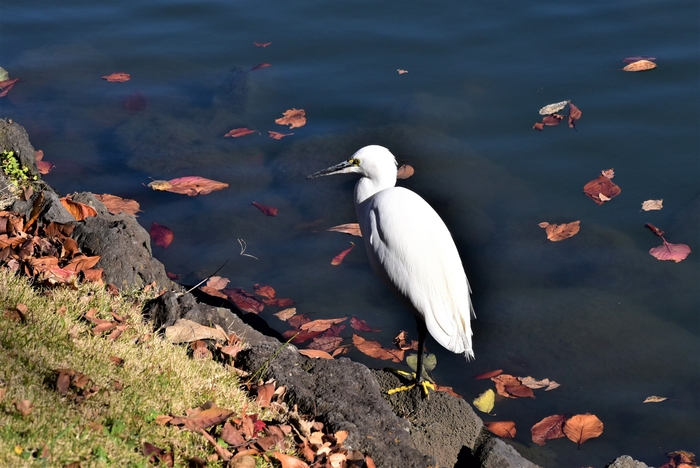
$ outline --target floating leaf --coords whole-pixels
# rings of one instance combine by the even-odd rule
[[[327,231],[334,232],[340,232],[350,234],[355,236],[362,237],[359,224],[357,223],[351,223],[345,224],[335,226],[328,229]]]
[[[156,245],[163,248],[167,249],[174,239],[174,233],[167,227],[159,224],[155,222],[153,222],[150,229],[150,234],[151,238]]]
[[[276,295],[276,291],[270,285],[266,285],[254,284],[254,293],[262,297],[270,299],[274,299]]]
[[[14,78],[16,79],[0,81],[0,90],[2,90],[2,92],[0,92],[0,97],[5,97],[14,86],[14,84],[20,79],[18,78]]]
[[[236,138],[248,135],[257,132],[257,130],[254,130],[246,128],[236,128],[231,130],[224,135],[224,137],[231,137]]]
[[[580,445],[589,439],[597,437],[602,434],[604,427],[603,423],[595,415],[588,413],[573,416],[564,423],[563,430],[564,434],[572,441]]]
[[[520,398],[525,397],[534,398],[534,394],[531,389],[523,385],[518,378],[508,374],[501,374],[490,379],[495,383],[497,392],[499,394],[508,398]]]
[[[554,242],[563,240],[571,237],[578,233],[580,229],[580,220],[578,220],[570,223],[558,224],[550,224],[546,222],[539,223],[539,227],[546,229],[547,239]]]
[[[691,250],[689,246],[685,244],[677,244],[669,243],[664,239],[662,245],[649,250],[650,254],[659,260],[665,261],[672,260],[677,263],[685,259],[691,252]]]
[[[301,127],[306,124],[305,110],[293,108],[288,110],[283,113],[283,117],[275,120],[276,123],[282,125],[289,125],[290,129]]]
[[[604,201],[608,201],[621,193],[621,189],[610,180],[613,176],[607,176],[605,173],[594,179],[588,182],[584,187],[584,193],[595,202],[599,205],[603,205]]]
[[[259,314],[264,308],[264,304],[257,298],[242,289],[224,289],[223,291],[235,305],[245,312]]]
[[[488,389],[483,393],[473,400],[473,405],[479,410],[485,413],[489,413],[493,410],[495,403],[495,393],[492,389]]]
[[[657,403],[662,402],[668,400],[668,398],[667,397],[655,396],[649,396],[642,402],[645,403]]]
[[[273,217],[278,215],[278,209],[253,201],[252,204],[253,205],[262,211],[265,215]]]
[[[217,276],[212,276],[206,281],[206,286],[215,290],[219,291],[223,289],[227,286],[230,281],[228,278]]]
[[[347,248],[337,255],[332,259],[331,265],[336,266],[341,264],[347,254],[354,249],[355,245],[355,244],[351,242],[351,247]]]
[[[212,180],[198,176],[187,176],[166,181],[162,180],[155,180],[147,186],[158,191],[166,191],[174,193],[183,194],[190,196],[203,195],[210,193],[214,191],[223,189],[229,186],[229,184]]]
[[[575,128],[575,123],[581,118],[582,114],[582,113],[579,108],[572,103],[570,101],[569,105],[569,109],[568,124],[570,128]]]
[[[283,137],[290,136],[294,135],[294,133],[287,133],[285,134],[273,131],[268,131],[269,137],[273,139],[278,140],[282,139]]]
[[[272,65],[268,63],[261,63],[251,68],[251,71],[253,71],[264,68],[271,67]]]
[[[403,361],[403,351],[394,351],[383,348],[379,342],[374,340],[367,340],[356,334],[353,334],[353,343],[358,350],[371,357],[384,360],[389,360],[397,363]]]
[[[333,325],[347,320],[347,316],[342,318],[326,319],[321,319],[312,321],[302,324],[299,328],[304,331],[311,332],[322,332],[329,329]]]
[[[543,131],[544,129],[544,123],[540,122],[538,122],[533,125],[533,129],[540,131]]]
[[[263,43],[259,42],[253,42],[254,45],[259,47],[263,47],[264,48],[272,44],[272,42],[267,42]]]
[[[407,74],[408,72],[407,70],[401,69],[397,69],[398,74]]]
[[[299,349],[299,353],[310,358],[311,358],[334,359],[332,355],[327,352],[322,350],[312,349]]]
[[[554,415],[546,417],[532,427],[531,432],[533,442],[539,445],[544,445],[547,439],[548,440],[564,437],[563,426],[567,418],[563,415]]]
[[[35,150],[35,159],[39,173],[45,175],[49,173],[55,166],[55,165],[49,162],[42,160],[44,155],[43,150]]]
[[[109,82],[125,82],[130,80],[130,74],[121,72],[117,72],[109,75],[103,76],[102,79],[104,79],[108,81]]]
[[[555,126],[559,124],[564,118],[564,116],[557,114],[552,114],[554,115],[549,115],[545,116],[542,120],[542,123],[547,126]]]
[[[623,68],[623,71],[630,72],[637,72],[649,70],[656,68],[657,66],[655,63],[649,60],[643,60],[643,59],[628,64],[628,65]]]
[[[516,432],[515,423],[512,421],[499,421],[495,422],[484,422],[484,424],[490,432],[500,437],[507,438],[514,438]]]
[[[359,319],[352,315],[350,322],[350,326],[355,330],[365,332],[376,332],[381,331],[378,329],[374,329],[369,326],[366,321]]]
[[[641,210],[643,211],[660,210],[663,208],[663,199],[654,200],[650,200],[643,201]]]
[[[498,370],[489,371],[478,375],[473,378],[475,379],[490,379],[503,373],[503,369],[496,369]]]
[[[539,115],[550,115],[555,113],[563,109],[570,101],[566,100],[568,101],[563,101],[547,105],[543,107],[539,110]]]

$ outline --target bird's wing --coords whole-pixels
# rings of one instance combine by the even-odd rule
[[[358,217],[370,260],[374,271],[401,294],[424,319],[431,335],[444,347],[456,353],[464,353],[472,358],[470,315],[472,310],[469,285],[455,244],[444,222],[428,203],[412,191],[399,187],[394,187],[380,192],[358,207]]]

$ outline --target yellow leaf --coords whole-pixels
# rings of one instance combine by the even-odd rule
[[[17,445],[14,447],[14,451],[17,455],[21,455],[23,452],[23,448],[19,445]]]
[[[495,401],[495,392],[491,389],[489,389],[474,400],[473,401],[474,406],[481,411],[485,413],[490,413],[494,407]]]

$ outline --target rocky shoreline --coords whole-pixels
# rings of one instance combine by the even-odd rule
[[[345,358],[333,360],[311,359],[301,355],[292,344],[284,346],[275,338],[266,334],[261,320],[252,314],[243,314],[232,305],[205,303],[168,278],[163,264],[153,257],[149,235],[133,216],[126,214],[112,215],[93,194],[86,192],[73,195],[73,200],[90,205],[98,214],[79,222],[63,207],[55,190],[41,180],[34,157],[35,152],[23,127],[11,121],[0,120],[0,151],[13,151],[23,166],[27,167],[39,190],[28,200],[16,200],[5,209],[25,214],[29,219],[35,198],[43,190],[45,201],[38,221],[44,225],[54,222],[74,225],[73,238],[85,254],[100,256],[98,267],[103,269],[103,280],[121,289],[141,288],[154,283],[158,289],[166,292],[145,306],[144,315],[158,328],[174,324],[177,319],[184,318],[206,325],[219,324],[229,333],[236,332],[249,347],[237,357],[236,366],[251,372],[264,369],[263,379],[273,378],[288,389],[288,403],[325,424],[331,431],[346,430],[350,434],[344,445],[371,456],[379,467],[399,467],[403,468],[435,466],[450,467],[525,468],[538,466],[524,458],[510,445],[490,435],[468,402],[444,393],[434,393],[427,401],[417,396],[418,389],[389,396],[384,391],[398,385],[398,376],[385,371],[374,370]],[[623,455],[606,466],[615,468],[647,468],[645,464]],[[0,189],[6,183],[0,171]]]

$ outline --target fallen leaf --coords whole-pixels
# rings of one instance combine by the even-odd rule
[[[254,284],[254,293],[262,297],[270,299],[274,299],[276,295],[276,291],[270,285],[266,285]]]
[[[689,246],[685,244],[676,244],[670,243],[663,239],[663,244],[657,247],[650,249],[649,253],[656,258],[663,261],[672,260],[677,263],[685,259],[691,252],[691,250]]]
[[[682,450],[678,450],[666,454],[670,459],[669,463],[664,464],[659,468],[697,468],[696,458],[694,453]]]
[[[540,131],[543,131],[544,129],[544,125],[542,122],[538,122],[533,125],[533,129]]]
[[[570,223],[558,224],[550,224],[546,222],[539,223],[539,227],[546,229],[547,239],[554,242],[563,240],[571,237],[578,233],[580,229],[580,220],[578,220]]]
[[[81,221],[88,217],[98,216],[96,210],[92,207],[88,205],[81,203],[73,201],[70,196],[66,196],[59,199],[61,203],[66,209],[76,220]]]
[[[549,379],[536,380],[535,378],[529,376],[527,377],[519,377],[520,382],[525,386],[532,389],[538,389],[548,387],[550,383]]]
[[[335,226],[328,229],[327,231],[332,232],[339,232],[348,234],[360,237],[362,237],[359,224],[357,223],[349,223]]]
[[[554,115],[548,115],[546,116],[542,119],[542,123],[547,126],[555,126],[559,124],[563,120],[564,116],[557,114],[552,114]]]
[[[273,217],[278,215],[278,210],[275,208],[256,202],[252,202],[252,206],[253,205],[262,211],[265,215]]]
[[[235,413],[230,410],[214,406],[198,413],[183,419],[184,421],[185,427],[191,430],[202,429],[206,429],[225,421]]]
[[[150,229],[150,236],[154,243],[158,246],[167,249],[174,239],[174,233],[168,228],[155,222],[153,222]]]
[[[299,353],[310,358],[311,358],[334,359],[332,355],[325,351],[314,349],[299,349]]]
[[[560,387],[560,384],[554,381],[550,381],[549,385],[545,388],[545,391],[550,391],[559,387]]]
[[[484,424],[490,432],[500,437],[507,438],[514,438],[516,432],[515,423],[512,421],[498,421],[494,422],[484,422]]]
[[[283,117],[275,120],[275,123],[282,125],[289,125],[290,129],[301,127],[306,124],[305,110],[293,108],[288,110],[283,113]]]
[[[219,291],[225,288],[229,284],[229,279],[223,277],[217,276],[211,276],[207,281],[205,285],[218,291]]]
[[[185,177],[177,178],[167,181],[159,180],[155,180],[148,184],[148,187],[158,191],[165,191],[192,196],[209,194],[213,191],[221,190],[228,187],[230,184],[212,180],[198,176],[187,176]]]
[[[488,389],[480,395],[477,398],[473,400],[473,404],[476,408],[482,412],[486,413],[490,413],[493,409],[495,404],[495,393],[492,389]]]
[[[531,433],[533,442],[539,445],[544,445],[547,440],[564,437],[563,426],[567,418],[563,415],[553,415],[544,418],[539,422],[534,425],[531,429]]]
[[[354,329],[358,331],[367,332],[376,332],[381,331],[378,329],[374,329],[369,326],[366,321],[359,319],[352,315],[350,322],[350,326]]]
[[[272,65],[268,63],[261,63],[257,65],[256,65],[251,68],[251,71],[253,71],[264,68],[271,67]]]
[[[141,211],[139,203],[137,201],[130,199],[126,199],[110,194],[95,194],[95,197],[104,204],[108,211],[113,214],[126,213],[137,217],[137,213]]]
[[[412,340],[412,342],[408,344],[408,333],[405,331],[401,331],[393,340],[396,347],[400,350],[413,350],[417,351],[418,343],[416,340]]]
[[[43,150],[35,150],[35,159],[37,166],[38,170],[40,174],[44,175],[48,174],[55,165],[49,162],[42,160],[44,155]]]
[[[378,341],[372,340],[367,340],[356,334],[353,334],[353,343],[356,348],[363,353],[371,357],[383,360],[389,360],[393,362],[401,362],[403,359],[403,351],[399,351],[395,352],[382,347]],[[398,357],[400,352],[401,358]]]
[[[263,43],[257,42],[253,42],[255,46],[262,47],[264,48],[272,44],[272,42],[267,42]]]
[[[0,81],[0,89],[4,90],[0,93],[0,97],[5,97],[14,86],[14,84],[20,79],[18,78],[14,78],[16,79]]]
[[[543,107],[539,110],[539,115],[550,115],[555,113],[563,109],[570,101],[566,100],[567,101],[563,101],[547,105]]]
[[[473,378],[475,379],[490,379],[494,377],[503,373],[503,369],[496,369],[498,370],[489,371],[478,375]]]
[[[186,319],[178,319],[175,324],[165,329],[165,336],[166,340],[172,343],[178,343],[193,342],[199,340],[212,339],[226,342],[228,337],[222,328],[218,325],[214,328],[208,327]]]
[[[668,398],[667,397],[655,396],[649,396],[642,402],[645,403],[657,403],[662,402],[668,400]]]
[[[582,113],[578,107],[573,104],[574,103],[569,102],[569,109],[568,124],[570,128],[575,128],[575,125],[577,121],[581,118],[582,114]]]
[[[304,331],[312,332],[317,333],[322,332],[329,329],[333,325],[347,320],[347,316],[342,318],[326,319],[320,319],[312,321],[302,324],[299,328]]]
[[[261,408],[265,408],[270,406],[271,401],[275,391],[275,387],[273,383],[267,383],[261,386],[257,386],[256,391],[256,402]]]
[[[343,338],[339,336],[320,336],[313,339],[311,343],[309,344],[308,349],[324,351],[328,353],[334,352],[338,348],[342,342]]]
[[[224,289],[223,291],[234,304],[244,312],[259,314],[264,308],[264,303],[254,296],[241,289]]]
[[[278,318],[283,321],[286,321],[295,315],[296,315],[296,308],[288,308],[273,314]]]
[[[273,139],[278,140],[282,139],[283,137],[290,136],[294,135],[294,133],[286,133],[286,134],[273,131],[268,131],[269,137]]]
[[[104,79],[108,81],[109,82],[125,82],[130,80],[130,74],[121,72],[117,72],[109,75],[103,76],[102,79]]]
[[[595,202],[599,205],[602,205],[606,201],[613,198],[621,193],[621,189],[608,178],[604,175],[602,175],[588,182],[584,187],[584,193]]]
[[[397,179],[406,179],[412,176],[415,172],[414,168],[410,165],[406,164],[402,164],[397,170]]]
[[[520,398],[525,397],[534,398],[534,394],[531,389],[523,385],[517,377],[507,374],[501,374],[490,379],[495,383],[497,392],[499,394],[508,398]]]
[[[309,468],[309,466],[304,462],[294,457],[275,451],[272,455],[279,460],[283,468]]]
[[[409,72],[406,70],[401,69],[397,69],[398,74],[405,74]]]
[[[656,68],[657,66],[653,61],[647,60],[641,59],[643,60],[638,60],[634,62],[630,63],[621,70],[629,72],[637,72],[649,70]]]
[[[299,329],[302,325],[311,321],[309,317],[305,314],[299,314],[289,318],[288,321],[289,325],[293,327],[294,328]]]
[[[435,387],[435,391],[438,392],[443,392],[460,399],[463,399],[463,397],[455,392],[452,387],[437,385],[436,383]]]
[[[270,306],[281,307],[288,307],[294,304],[294,300],[289,298],[273,298],[275,299],[264,298],[263,303]]]
[[[24,417],[28,416],[33,410],[33,405],[30,400],[18,400],[13,402],[16,410]]]
[[[572,416],[564,423],[563,430],[564,434],[572,441],[578,444],[579,446],[587,440],[600,436],[602,434],[604,427],[603,423],[594,415],[589,413]]]
[[[236,138],[251,134],[257,132],[257,130],[254,130],[246,128],[236,128],[231,130],[224,135],[224,137],[231,137]]]
[[[663,199],[654,200],[649,200],[643,201],[641,210],[646,211],[657,210],[661,210],[663,207]]]
[[[355,245],[355,244],[351,242],[351,247],[347,248],[337,255],[332,259],[331,265],[336,266],[341,264],[347,254],[354,249]]]

